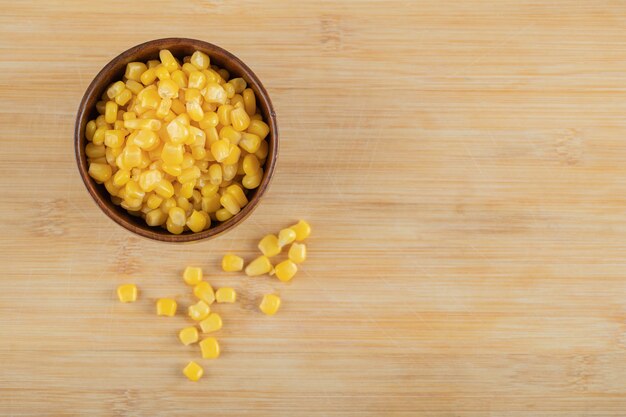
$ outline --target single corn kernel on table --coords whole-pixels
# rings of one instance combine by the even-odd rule
[[[334,417],[625,417],[626,401],[625,241],[624,186],[626,159],[624,86],[626,77],[626,10],[623,2],[603,0],[345,1],[191,1],[178,8],[168,1],[0,1],[1,168],[0,183],[0,417],[221,416]],[[237,228],[216,239],[187,245],[171,245],[142,239],[117,226],[94,204],[77,173],[70,139],[78,105],[89,83],[106,62],[133,45],[166,36],[184,36],[212,42],[234,53],[260,77],[274,104],[280,131],[280,152],[273,182],[252,215]],[[280,230],[303,217],[314,227],[304,252],[284,249],[269,261],[272,268],[288,257],[299,267],[291,281],[247,275],[244,269],[261,253],[256,244],[268,233],[289,240]],[[185,266],[201,267],[212,289],[234,288],[236,303],[216,303],[208,287],[183,283]],[[188,318],[188,307],[201,299],[212,307],[208,317],[198,323]],[[264,294],[280,295],[280,309],[271,317],[258,309]],[[178,301],[175,316],[156,316],[156,301],[164,297]],[[198,344],[208,337],[218,340],[220,356],[205,360]],[[116,289],[125,283],[137,286],[136,302],[120,303]],[[180,330],[196,326],[199,340],[186,346],[179,339]],[[225,254],[240,256],[244,264],[232,263],[232,273],[220,269]],[[222,203],[213,197],[202,200],[206,212],[218,211]],[[143,133],[134,139],[148,148],[155,137]],[[145,203],[151,210],[162,204],[157,195]],[[218,331],[210,320],[216,312],[224,323]],[[116,134],[100,138],[116,145]],[[217,195],[207,186],[201,197]]]

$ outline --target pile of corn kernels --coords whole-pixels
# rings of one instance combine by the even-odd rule
[[[235,303],[237,298],[236,290],[227,286],[214,290],[208,282],[203,280],[203,270],[199,267],[188,266],[183,273],[183,281],[192,288],[193,295],[199,300],[187,308],[187,315],[195,323],[180,330],[178,336],[181,342],[186,346],[198,343],[202,357],[206,359],[214,359],[220,356],[220,345],[214,336],[204,337],[201,341],[197,323],[203,335],[215,332],[222,328],[222,319],[219,314],[211,311],[211,306],[214,302],[221,303]],[[298,265],[306,260],[307,248],[303,241],[310,235],[311,227],[306,221],[301,220],[296,224],[281,230],[278,235],[269,234],[259,241],[258,247],[262,254],[245,266],[245,273],[249,276],[259,276],[264,274],[275,275],[282,282],[289,282],[298,271]],[[277,294],[265,294],[259,305],[260,311],[267,315],[273,316],[280,309],[281,299]],[[172,317],[176,315],[178,306],[177,301],[171,298],[159,298],[156,303],[156,315]],[[225,254],[222,259],[222,269],[226,272],[240,272],[244,269],[244,259],[234,254]],[[137,301],[138,290],[135,284],[123,284],[116,289],[119,300],[125,303]],[[196,361],[190,361],[183,370],[183,374],[192,381],[197,381],[204,375],[204,369]],[[278,255],[289,245],[287,259],[273,266],[270,258]]]
[[[238,213],[248,202],[247,191],[258,187],[263,177],[263,167],[268,154],[267,136],[271,130],[258,111],[255,94],[243,78],[229,79],[230,73],[210,63],[210,57],[199,51],[183,59],[182,64],[167,50],[160,50],[160,60],[128,63],[123,79],[110,85],[96,105],[99,116],[86,124],[85,135],[88,142],[85,149],[89,167],[89,175],[98,183],[103,183],[113,202],[134,215],[142,217],[149,226],[163,227],[173,234],[180,234],[187,230],[197,232],[210,228],[212,221],[225,221]]]

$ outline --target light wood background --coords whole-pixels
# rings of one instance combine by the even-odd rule
[[[320,1],[196,1],[102,2],[2,0],[0,18],[0,416],[308,416],[557,417],[626,415],[626,10],[625,1]],[[136,43],[167,36],[192,37],[216,43],[242,57],[265,83],[277,110],[282,140],[279,168],[265,201],[241,227],[218,240],[175,247],[134,237],[107,219],[91,200],[79,179],[71,147],[75,111],[88,82],[110,58]],[[219,335],[224,353],[219,360],[204,362],[207,376],[197,385],[184,380],[179,370],[199,352],[182,346],[175,337],[185,318],[165,319],[152,314],[156,297],[176,296],[184,307],[191,299],[179,276],[187,264],[203,265],[213,284],[237,287],[242,303],[219,307],[226,325]],[[247,279],[220,274],[217,263],[227,249],[253,257],[256,240],[302,217],[315,227],[309,246],[310,259],[289,286],[269,279]],[[274,289],[283,296],[284,308],[272,319],[256,312],[257,296]],[[128,281],[139,284],[142,299],[132,306],[115,301],[115,286]]]

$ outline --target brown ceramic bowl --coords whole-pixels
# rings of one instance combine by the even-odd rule
[[[75,153],[80,174],[88,191],[101,210],[114,221],[131,232],[151,239],[168,242],[187,242],[213,238],[235,227],[253,212],[268,187],[275,169],[278,152],[278,132],[275,112],[268,94],[260,81],[248,66],[231,53],[215,45],[198,40],[179,38],[167,38],[149,41],[131,48],[111,60],[96,76],[86,90],[77,113],[74,134]],[[188,232],[179,235],[175,235],[162,228],[148,226],[143,219],[130,215],[123,208],[113,204],[107,191],[104,186],[96,183],[88,174],[88,168],[85,151],[86,139],[84,133],[87,122],[97,116],[95,105],[109,84],[122,78],[127,63],[134,61],[146,61],[152,59],[157,59],[160,49],[169,49],[177,59],[191,54],[197,49],[209,55],[211,63],[228,70],[232,77],[242,77],[253,90],[257,99],[257,105],[270,129],[268,137],[269,152],[264,168],[264,176],[258,188],[250,192],[248,196],[249,202],[239,213],[227,221],[212,224],[211,228],[198,233]]]

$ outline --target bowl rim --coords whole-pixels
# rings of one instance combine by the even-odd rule
[[[83,182],[93,200],[110,219],[132,233],[153,240],[171,243],[195,242],[215,238],[234,228],[246,219],[258,205],[270,184],[276,168],[279,148],[278,129],[275,111],[268,93],[258,77],[244,62],[227,50],[209,42],[188,38],[171,37],[151,40],[134,46],[122,52],[109,61],[96,75],[86,89],[78,108],[74,129],[74,147],[77,166]],[[120,64],[124,66],[145,48],[160,50],[177,45],[184,45],[208,54],[213,59],[215,55],[219,56],[218,61],[223,60],[234,66],[242,74],[237,74],[253,86],[259,103],[270,129],[267,140],[269,147],[263,179],[248,202],[238,214],[214,227],[195,233],[172,234],[150,226],[131,221],[129,216],[120,213],[110,201],[107,205],[108,192],[104,191],[107,195],[102,194],[103,185],[97,183],[89,176],[85,151],[86,139],[82,133],[93,108],[87,109],[87,103],[98,90],[113,80]]]

